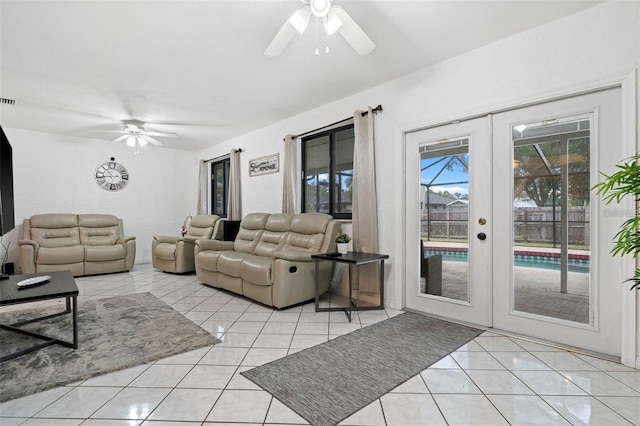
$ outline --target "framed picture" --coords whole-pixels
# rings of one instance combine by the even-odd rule
[[[249,175],[250,177],[279,172],[279,153],[270,155],[250,160],[249,163]]]

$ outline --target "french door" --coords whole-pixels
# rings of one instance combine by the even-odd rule
[[[407,235],[407,274],[406,307],[440,316],[455,318],[462,321],[488,326],[492,326],[491,295],[492,271],[491,166],[490,122],[486,117],[406,134],[407,209],[406,213]]]
[[[619,143],[621,134],[620,89],[603,91],[508,111],[484,117],[406,134],[407,190],[407,262],[406,307],[428,313],[616,356],[620,355],[620,308],[623,276],[621,259],[610,257],[611,241],[624,217],[611,206],[601,205],[590,188],[599,180],[600,173],[631,154]]]

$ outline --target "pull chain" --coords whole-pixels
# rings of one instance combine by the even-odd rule
[[[318,39],[318,20],[316,17],[316,44],[315,55],[318,56],[319,56]]]

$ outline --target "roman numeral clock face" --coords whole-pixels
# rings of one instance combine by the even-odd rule
[[[122,165],[114,161],[110,161],[102,164],[97,167],[95,173],[95,179],[97,184],[103,189],[109,191],[117,191],[123,189],[127,184],[129,180],[129,174],[126,168]]]

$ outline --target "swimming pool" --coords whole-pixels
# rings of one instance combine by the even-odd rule
[[[514,266],[527,267],[560,271],[560,259],[559,255],[555,253],[533,252],[522,251],[514,253]],[[453,261],[466,262],[468,257],[466,249],[451,249],[429,248],[424,251],[425,257],[437,254],[442,255],[443,261]],[[586,273],[590,273],[590,260],[588,255],[570,255],[568,261],[568,272]]]

